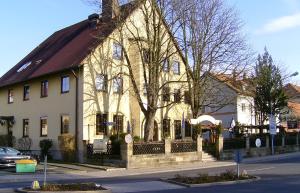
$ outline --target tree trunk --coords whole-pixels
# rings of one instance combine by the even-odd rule
[[[154,124],[155,112],[148,112],[145,116],[144,134],[144,139],[146,142],[153,141],[154,128]]]

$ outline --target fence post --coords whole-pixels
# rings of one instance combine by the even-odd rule
[[[266,148],[269,148],[270,146],[269,136],[267,134],[266,136]]]
[[[217,157],[220,158],[221,156],[221,154],[223,150],[223,144],[224,140],[222,136],[220,134],[217,140]]]
[[[197,138],[197,152],[199,152],[197,153],[202,152],[202,139],[201,135],[198,135]]]
[[[170,138],[166,138],[165,141],[165,154],[170,154],[171,152],[171,139]]]
[[[121,159],[125,161],[126,163],[126,168],[130,168],[130,158],[132,157],[133,153],[133,143],[124,143],[126,144],[122,144],[121,147]]]
[[[250,137],[248,135],[246,138],[246,149],[250,149]]]
[[[296,145],[299,146],[299,133],[297,133],[296,138]]]
[[[283,148],[285,145],[285,138],[286,137],[282,136],[281,141],[282,142],[281,145]]]

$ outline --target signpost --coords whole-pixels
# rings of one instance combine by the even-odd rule
[[[235,161],[237,165],[237,174],[239,179],[240,171],[239,164],[241,163],[243,158],[242,155],[241,151],[240,150],[236,150],[235,153]]]
[[[277,132],[276,123],[276,117],[274,115],[270,114],[269,117],[269,130],[271,137],[271,141],[272,155],[274,155],[274,136],[275,136]]]

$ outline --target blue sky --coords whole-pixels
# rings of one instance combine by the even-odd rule
[[[88,15],[96,11],[96,8],[88,5],[84,0],[44,0],[40,1],[34,0],[2,0],[0,10],[1,25],[0,48],[0,77],[2,75],[25,56],[40,43],[55,31],[87,18]],[[266,45],[270,53],[277,62],[288,68],[287,70],[290,74],[296,71],[300,72],[300,0],[229,0],[228,3],[235,6],[238,10],[241,18],[244,22],[244,31],[252,48],[257,54],[262,52]],[[290,81],[300,83],[300,75]]]

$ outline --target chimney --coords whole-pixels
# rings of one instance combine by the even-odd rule
[[[118,0],[102,0],[102,15],[103,21],[109,21],[114,18],[118,16],[120,12],[120,9]]]
[[[89,14],[88,19],[90,27],[90,28],[95,29],[97,29],[97,25],[99,21],[99,15],[95,13],[90,15]]]

